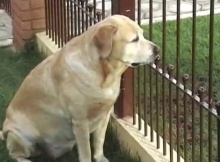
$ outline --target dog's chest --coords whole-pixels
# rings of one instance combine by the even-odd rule
[[[93,99],[93,97],[97,97],[97,98],[100,102],[104,102],[105,103],[109,101],[112,102],[110,101],[114,102],[117,98],[119,94],[120,88],[120,83],[116,82],[111,86],[106,88],[97,88],[97,90],[94,90],[92,97]]]
[[[110,113],[109,112],[114,104],[119,94],[120,88],[119,86],[114,86],[116,87],[111,87],[103,89],[98,89],[97,91],[93,91],[93,95],[92,95],[88,98],[89,102],[87,112],[87,116],[88,118],[94,120],[92,119],[98,118],[108,113]],[[98,91],[100,92],[97,92]]]
[[[100,98],[105,97],[102,99],[106,100],[104,99],[111,100],[116,100],[117,97],[119,93],[119,89],[120,91],[119,87],[114,87],[110,88],[107,88],[102,90],[103,92],[103,96],[100,96]]]

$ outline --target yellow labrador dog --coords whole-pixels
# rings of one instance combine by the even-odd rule
[[[44,153],[53,158],[59,157],[72,149],[76,143],[80,162],[91,162],[92,156],[96,162],[109,162],[103,153],[103,146],[107,125],[115,102],[119,94],[120,88],[120,82],[122,73],[129,67],[152,63],[159,51],[157,46],[143,37],[143,30],[132,20],[124,16],[118,15],[114,15],[92,26],[83,34],[74,38],[70,41],[58,52],[50,56],[37,66],[30,73],[25,79],[11,102],[7,110],[6,117],[0,137],[5,140],[11,157],[19,162],[30,162],[29,157],[35,156]],[[94,136],[93,142],[94,150],[94,156],[91,155],[89,136],[92,132]]]

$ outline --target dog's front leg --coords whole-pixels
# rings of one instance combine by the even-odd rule
[[[90,138],[89,128],[89,124],[88,121],[82,121],[78,122],[73,122],[73,131],[76,139],[78,152],[79,156],[79,161],[82,162],[91,162],[91,155],[90,142],[89,138]]]
[[[94,158],[95,162],[109,162],[109,160],[104,156],[103,147],[104,144],[106,131],[108,124],[111,112],[110,114],[109,112],[108,116],[103,118],[98,127],[94,132],[93,134],[93,138],[94,142],[93,140],[94,154]]]

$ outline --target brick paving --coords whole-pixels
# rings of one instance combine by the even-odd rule
[[[12,44],[12,40],[13,36],[12,35],[12,30],[11,19],[8,15],[4,10],[0,10],[0,47],[8,46]],[[193,0],[182,0],[180,8],[181,12],[181,18],[185,18],[190,17],[192,16]],[[160,21],[162,20],[162,14],[163,0],[153,0],[153,22]],[[175,0],[167,0],[166,14],[167,20],[175,20],[177,12],[176,5],[177,1]],[[210,4],[210,0],[197,0],[197,14],[198,16],[207,15],[209,14]],[[141,0],[141,23],[146,25],[149,21],[149,0]],[[106,9],[105,13],[106,17],[111,15],[111,0],[105,0],[105,9]],[[215,13],[220,13],[220,0],[215,0]],[[97,7],[96,5],[97,10],[101,10],[102,8],[102,0],[97,0]],[[136,20],[137,18],[137,6],[136,8]],[[89,0],[89,2],[93,3],[93,0]]]

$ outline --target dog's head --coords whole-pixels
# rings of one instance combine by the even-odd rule
[[[115,15],[110,17],[109,17],[99,23],[93,39],[94,43],[98,50],[102,58],[107,58],[117,60],[123,63],[128,66],[135,66],[152,63],[155,59],[159,52],[159,48],[153,43],[144,38],[143,34],[143,30],[133,21],[127,17],[120,15]]]

